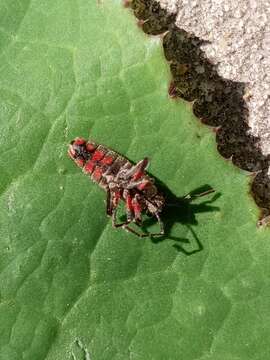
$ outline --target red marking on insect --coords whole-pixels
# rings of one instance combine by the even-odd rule
[[[145,172],[147,166],[150,161],[146,158],[134,165],[124,157],[103,145],[99,145],[81,138],[77,138],[70,143],[68,154],[75,162],[79,166],[83,168],[84,173],[91,176],[92,180],[100,185],[107,193],[107,214],[112,216],[113,227],[121,227],[141,237],[148,236],[158,236],[164,234],[163,224],[159,215],[163,208],[165,201],[163,195],[159,193],[152,179]],[[139,233],[128,225],[132,222],[140,225],[142,212],[147,211],[158,219],[160,227],[160,232],[153,234]],[[127,219],[124,223],[116,223],[116,212],[121,199],[126,203]]]
[[[106,156],[101,160],[101,164],[107,165],[111,165],[113,163],[114,159],[112,156]]]
[[[76,164],[80,167],[83,167],[84,165],[84,161],[81,159],[77,159],[75,160]]]
[[[92,177],[96,182],[100,182],[99,181],[101,178],[103,174],[102,169],[100,167],[96,167],[92,175]]]
[[[160,236],[164,235],[164,226],[160,216],[165,204],[165,198],[158,190],[154,183],[154,179],[147,175],[146,170],[149,162],[148,158],[145,158],[134,165],[129,160],[105,146],[92,142],[88,142],[81,138],[77,138],[70,143],[68,154],[78,166],[83,168],[84,173],[88,175],[91,179],[107,192],[107,215],[112,216],[112,222],[114,227],[121,227],[134,234],[140,237],[151,236]],[[140,233],[129,225],[133,222],[139,226],[141,226],[142,212],[146,211],[157,218],[160,228],[159,232],[155,233]],[[116,218],[116,214],[119,203],[121,200],[125,202],[127,220],[121,223],[117,223]],[[214,190],[210,190],[196,196],[206,195]],[[192,198],[189,194],[186,199]]]
[[[81,138],[77,138],[76,140],[76,144],[79,145],[83,145],[85,141],[85,140]]]
[[[91,161],[99,161],[104,157],[104,153],[102,151],[96,150],[93,154],[91,159],[93,160]]]
[[[137,174],[136,172],[132,178],[132,180],[136,181],[137,180],[141,178],[144,174],[144,172],[142,171],[138,171]]]
[[[126,206],[127,210],[132,211],[133,207],[132,206],[132,199],[131,195],[128,194],[126,200]]]
[[[87,143],[86,146],[87,151],[92,152],[96,149],[97,145],[96,147],[96,144],[92,143]]]
[[[84,172],[86,173],[90,173],[91,175],[95,167],[95,162],[91,160],[87,162],[86,161],[84,168]]]
[[[142,210],[140,205],[134,198],[132,201],[132,204],[135,214],[137,213],[141,213],[141,209]]]
[[[117,208],[119,202],[121,199],[121,195],[120,191],[115,191],[114,195],[112,199],[112,207],[113,209],[113,206],[116,211],[116,206]],[[107,206],[109,205],[107,202]]]
[[[138,190],[143,190],[148,186],[152,186],[150,185],[152,184],[147,181],[143,182],[142,182],[137,185]]]

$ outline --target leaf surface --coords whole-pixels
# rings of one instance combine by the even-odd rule
[[[145,36],[136,26],[134,17],[116,1],[5,1],[0,6],[0,67],[1,189],[0,234],[0,359],[59,360],[67,359],[106,360],[147,359],[256,360],[268,358],[269,348],[270,245],[268,232],[255,229],[257,210],[248,195],[248,180],[245,174],[218,156],[212,134],[193,117],[189,104],[168,99],[167,90],[170,76],[158,38]],[[168,229],[167,238],[159,242],[138,238],[121,230],[112,229],[110,220],[105,215],[105,193],[89,181],[67,157],[67,144],[76,136],[89,137],[114,149],[135,162],[147,156],[151,159],[150,172],[162,181],[178,197],[209,183],[221,196],[213,198],[199,198],[186,212],[176,209],[164,219]]]

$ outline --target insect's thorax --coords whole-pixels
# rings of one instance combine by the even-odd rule
[[[159,223],[161,231],[150,235],[163,235],[164,231],[163,224],[160,218],[159,214],[162,210],[165,203],[163,195],[159,193],[157,188],[154,183],[154,179],[145,172],[150,160],[146,157],[134,164],[118,153],[103,145],[99,145],[91,141],[86,141],[85,139],[77,137],[69,145],[68,153],[72,160],[82,169],[84,173],[107,192],[106,209],[107,216],[112,216],[112,220],[114,227],[122,227],[131,232],[141,237],[148,236],[148,233],[139,234],[136,230],[131,228],[129,224],[133,222],[140,226],[142,222],[142,213],[146,212],[155,216]],[[126,216],[126,221],[122,223],[117,223],[116,211],[121,200],[125,202]]]

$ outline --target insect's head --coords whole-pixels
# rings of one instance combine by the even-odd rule
[[[85,139],[76,137],[71,143],[70,142],[68,153],[71,158],[80,166],[84,166],[85,162],[91,158],[91,154],[95,149],[96,148],[95,144],[86,141]]]

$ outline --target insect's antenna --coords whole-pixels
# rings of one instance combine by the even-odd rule
[[[214,189],[210,189],[208,190],[198,194],[190,194],[190,193],[186,195],[182,198],[180,199],[184,200],[187,200],[192,201],[193,199],[208,195],[209,194],[215,192],[215,190]]]
[[[190,202],[195,199],[200,197],[205,196],[211,193],[215,192],[215,190],[213,189],[209,189],[209,190],[202,192],[203,193],[193,194],[189,193],[182,197],[177,198],[177,200],[172,202],[166,202],[166,206],[171,207],[182,207],[184,203]]]

